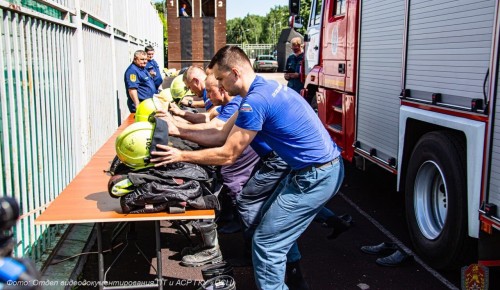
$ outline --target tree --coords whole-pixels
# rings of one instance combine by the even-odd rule
[[[251,15],[247,15],[243,18],[236,18],[228,20],[226,25],[227,35],[227,43],[232,43],[236,44],[243,43],[276,43],[282,28],[287,27],[288,17],[288,6],[274,6],[266,16]]]
[[[168,58],[168,49],[167,51],[168,43],[168,26],[167,21],[165,17],[164,4],[163,2],[156,2],[158,3],[154,3],[156,9],[163,24],[163,49],[162,49],[164,53],[164,67],[166,67]]]
[[[266,22],[265,28],[263,32],[264,43],[270,43],[275,44],[277,43],[282,30],[283,29],[288,27],[288,17],[289,15],[288,6],[275,6],[265,17],[265,24]]]
[[[311,2],[311,0],[301,0],[300,12],[300,16],[302,20],[303,27],[301,29],[297,29],[297,31],[303,35],[306,33],[308,23],[310,14]]]
[[[226,38],[226,42],[230,44],[253,43],[271,43],[276,44],[283,29],[289,27],[289,11],[287,5],[283,6],[275,5],[265,16],[247,15],[243,18],[236,18],[228,20],[226,26],[227,35]],[[301,3],[300,15],[302,19],[303,28],[297,30],[299,33],[304,34],[307,28],[307,24],[309,17],[311,4],[311,0],[302,0]]]

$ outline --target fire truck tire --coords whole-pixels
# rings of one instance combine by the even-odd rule
[[[425,134],[417,143],[410,158],[406,180],[405,199],[406,216],[411,239],[417,253],[436,269],[453,269],[463,262],[467,255],[471,240],[468,236],[467,217],[466,161],[465,138],[460,138],[457,133],[446,131],[436,131]]]

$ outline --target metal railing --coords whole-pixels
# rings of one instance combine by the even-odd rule
[[[149,0],[0,0],[0,66],[4,71],[0,78],[0,196],[14,196],[21,206],[21,218],[14,230],[18,243],[14,253],[38,259],[56,239],[62,227],[34,226],[34,220],[60,193],[116,129],[119,121],[128,115],[123,77],[124,72],[133,59],[133,53],[149,43],[156,48],[155,58],[159,64],[163,64],[163,27],[155,9]]]
[[[273,55],[273,53],[275,49],[275,45],[273,44],[228,44],[238,46],[244,50],[247,55],[252,61],[259,55]]]

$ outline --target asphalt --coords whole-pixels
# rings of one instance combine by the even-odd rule
[[[317,223],[312,223],[299,240],[300,249],[303,257],[301,262],[303,271],[311,289],[450,289],[459,288],[460,278],[459,272],[454,272],[445,278],[438,273],[426,271],[425,266],[411,259],[406,263],[397,267],[382,267],[375,263],[376,256],[367,255],[359,250],[362,245],[371,245],[390,240],[391,236],[376,226],[377,222],[370,218],[370,214],[378,215],[391,229],[405,231],[404,210],[397,208],[388,213],[372,211],[366,212],[362,210],[371,203],[387,203],[391,206],[400,204],[401,197],[386,192],[394,188],[395,178],[380,172],[367,176],[348,167],[347,175],[339,194],[330,201],[327,206],[339,214],[346,213],[352,215],[355,222],[353,227],[333,241],[327,238],[331,230],[323,227]],[[133,282],[155,281],[156,275],[154,268],[156,264],[154,237],[154,224],[150,222],[136,223],[135,235],[127,239],[125,230],[113,243],[114,251],[105,254],[105,264],[109,265],[120,251],[125,249],[119,259],[107,274],[107,280]],[[166,281],[164,289],[197,289],[202,279],[200,268],[181,267],[179,254],[183,247],[189,246],[189,241],[167,222],[161,222],[161,237],[163,261],[163,277]],[[243,249],[241,233],[219,235],[222,253],[225,259],[241,257]],[[238,290],[256,290],[252,267],[234,268],[234,276]],[[80,281],[98,281],[97,255],[90,255],[80,276]],[[109,241],[114,224],[108,224],[104,227],[105,240]],[[409,246],[408,238],[404,235],[398,237],[399,242]],[[363,191],[371,196],[365,198],[358,193]],[[77,289],[96,289],[90,286],[82,286]],[[140,248],[146,257],[142,256],[136,245]],[[113,246],[108,243],[105,248]],[[127,241],[129,245],[125,248]]]

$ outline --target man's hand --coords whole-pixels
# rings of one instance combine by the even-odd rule
[[[159,144],[158,143],[157,148],[162,150],[160,151],[152,151],[151,154],[153,158],[150,161],[153,163],[155,163],[155,167],[157,167],[171,163],[179,162],[183,162],[182,155],[182,151],[176,148],[164,145]]]
[[[173,103],[171,103],[170,106],[169,111],[173,114],[177,116],[181,116],[181,117],[185,115],[185,112],[178,107],[177,104]]]
[[[176,126],[176,122],[175,120],[169,113],[162,110],[157,110],[155,114],[155,117],[161,118],[161,119],[166,121],[168,126],[169,135],[174,136],[179,136],[180,134],[178,127]]]
[[[193,97],[185,96],[187,97],[185,97],[181,100],[180,104],[184,106],[189,107],[189,103],[191,100],[191,104],[194,100]]]
[[[285,73],[284,76],[285,80],[296,79],[300,77],[300,74],[298,73]]]

